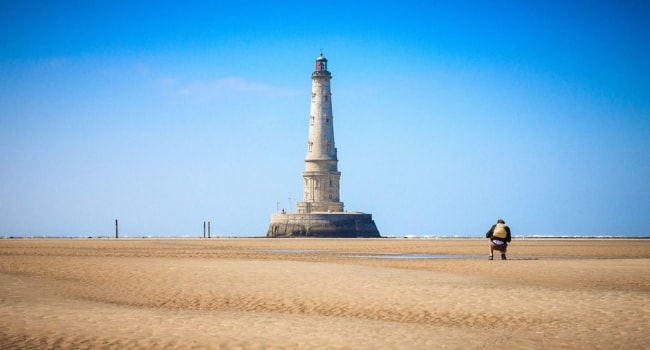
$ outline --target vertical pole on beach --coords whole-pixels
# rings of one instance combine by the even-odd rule
[[[211,238],[210,229],[210,221],[208,221],[208,238]]]
[[[115,238],[118,239],[118,219],[116,219],[115,222]]]
[[[204,221],[203,224],[203,238],[206,238],[206,221]]]

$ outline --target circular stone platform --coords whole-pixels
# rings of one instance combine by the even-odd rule
[[[375,224],[371,214],[355,212],[325,213],[311,213],[307,214],[291,213],[284,213],[280,212],[272,215],[270,224],[267,233],[267,237],[312,237],[335,238],[374,237],[381,237]]]

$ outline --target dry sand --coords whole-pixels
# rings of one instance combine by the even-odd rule
[[[513,241],[507,261],[488,261],[485,240],[337,239],[160,239],[16,240],[0,239],[0,348],[65,349],[186,348],[239,349],[473,349],[477,348],[528,349],[650,349],[650,240],[566,240],[530,239]],[[423,254],[440,255],[461,254],[464,258],[418,255],[411,258],[380,258],[376,254]]]

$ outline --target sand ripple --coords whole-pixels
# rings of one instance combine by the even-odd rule
[[[647,348],[650,344],[647,327],[650,323],[650,245],[642,241],[647,257],[636,243],[631,258],[605,259],[587,256],[564,257],[550,254],[534,259],[499,261],[468,259],[409,261],[354,259],[343,253],[373,253],[390,251],[392,240],[332,241],[256,240],[234,243],[214,241],[142,241],[127,242],[47,241],[0,242],[0,348],[92,348],[121,349],[125,348],[306,349],[364,348],[409,349],[440,347],[461,349],[497,346],[524,349],[626,348],[631,349]],[[456,251],[458,242],[424,242],[418,247],[397,243],[393,247],[395,251],[424,253]],[[260,251],[260,245],[293,249],[297,244],[322,249],[319,253],[272,253]],[[466,243],[465,254],[473,254],[484,248],[483,243]]]

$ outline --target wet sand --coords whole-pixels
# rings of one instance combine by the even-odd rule
[[[127,348],[210,349],[468,349],[493,347],[527,349],[637,349],[650,348],[650,240],[586,239],[525,239],[513,241],[506,261],[488,261],[486,240],[386,239],[62,239],[50,240],[0,239],[0,349],[122,349]]]

